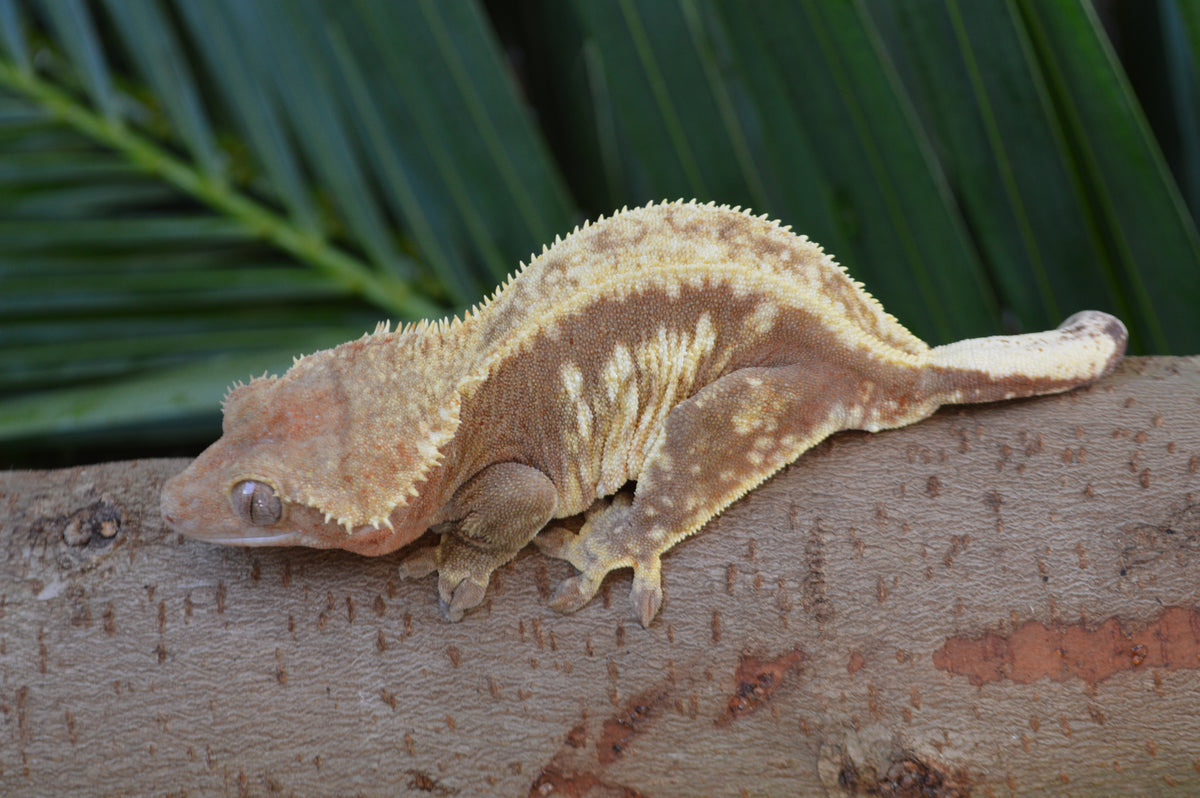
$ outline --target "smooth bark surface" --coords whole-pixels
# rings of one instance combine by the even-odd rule
[[[406,584],[395,577],[398,555],[376,558],[294,549],[231,549],[186,540],[163,529],[157,492],[184,461],[138,461],[57,471],[0,473],[0,795],[513,795],[616,796],[875,794],[1197,794],[1200,784],[1200,358],[1131,359],[1096,387],[1056,397],[944,410],[928,421],[892,433],[835,435],[664,558],[664,610],[648,631],[630,621],[628,573],[610,580],[597,600],[574,616],[556,616],[543,601],[570,568],[528,550],[496,576],[485,604],[457,625],[442,619],[431,579]]]

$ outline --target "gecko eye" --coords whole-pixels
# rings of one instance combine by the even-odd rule
[[[259,481],[245,480],[233,486],[230,498],[234,510],[245,522],[257,526],[266,526],[274,524],[280,520],[282,513],[281,501],[270,486]]]

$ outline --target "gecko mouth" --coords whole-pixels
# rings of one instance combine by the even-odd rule
[[[227,545],[252,547],[253,546],[284,546],[296,544],[297,535],[293,532],[281,532],[273,534],[267,534],[242,537],[205,537],[194,535],[192,536],[209,542]]]
[[[163,518],[171,530],[192,539],[211,543],[236,546],[276,546],[297,545],[298,533],[291,531],[270,532],[251,535],[241,535],[201,528],[178,521],[174,512],[168,510],[163,512]]]
[[[215,544],[250,547],[298,545],[298,535],[293,531],[288,531],[241,536],[236,534],[223,533],[219,531],[191,528],[182,528],[169,516],[164,517],[172,530],[192,539]]]

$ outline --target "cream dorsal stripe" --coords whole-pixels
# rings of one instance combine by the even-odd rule
[[[378,555],[398,550],[433,529],[440,542],[408,554],[400,568],[406,577],[438,572],[438,592],[452,621],[482,602],[492,572],[532,540],[548,555],[569,560],[580,572],[560,585],[549,603],[565,613],[584,606],[610,571],[632,566],[634,616],[647,625],[661,609],[661,556],[733,502],[827,436],[844,429],[885,430],[922,420],[944,403],[989,401],[1063,391],[1092,382],[1112,370],[1124,351],[1126,332],[1120,321],[1096,310],[1078,313],[1050,332],[966,340],[932,349],[910,333],[816,244],[767,219],[729,207],[676,202],[648,205],[584,225],[542,252],[463,318],[419,322],[394,331],[386,324],[357,340],[298,359],[289,372],[235,387],[226,399],[223,436],[164,488],[162,510],[168,524],[192,538],[237,545],[304,545]],[[588,510],[579,534],[546,524]],[[633,495],[616,492],[635,481]]]

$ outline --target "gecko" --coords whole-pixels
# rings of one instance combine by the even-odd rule
[[[661,610],[661,558],[672,547],[827,436],[842,430],[882,431],[918,422],[943,405],[992,401],[1060,392],[1093,382],[1111,371],[1123,355],[1128,334],[1119,319],[1099,311],[1079,311],[1051,331],[968,339],[932,348],[903,327],[820,246],[775,221],[727,206],[678,201],[622,210],[557,239],[462,317],[418,321],[394,330],[386,323],[357,340],[296,359],[287,373],[236,385],[225,398],[222,437],[164,486],[161,509],[168,526],[195,539],[244,546],[299,545],[383,556],[434,532],[436,543],[412,550],[398,566],[402,577],[437,575],[437,591],[446,615],[454,622],[483,601],[491,575],[532,541],[545,555],[569,561],[577,573],[558,584],[548,603],[560,612],[574,612],[590,602],[609,572],[632,567],[632,615],[647,627]],[[548,523],[588,511],[578,533]]]

